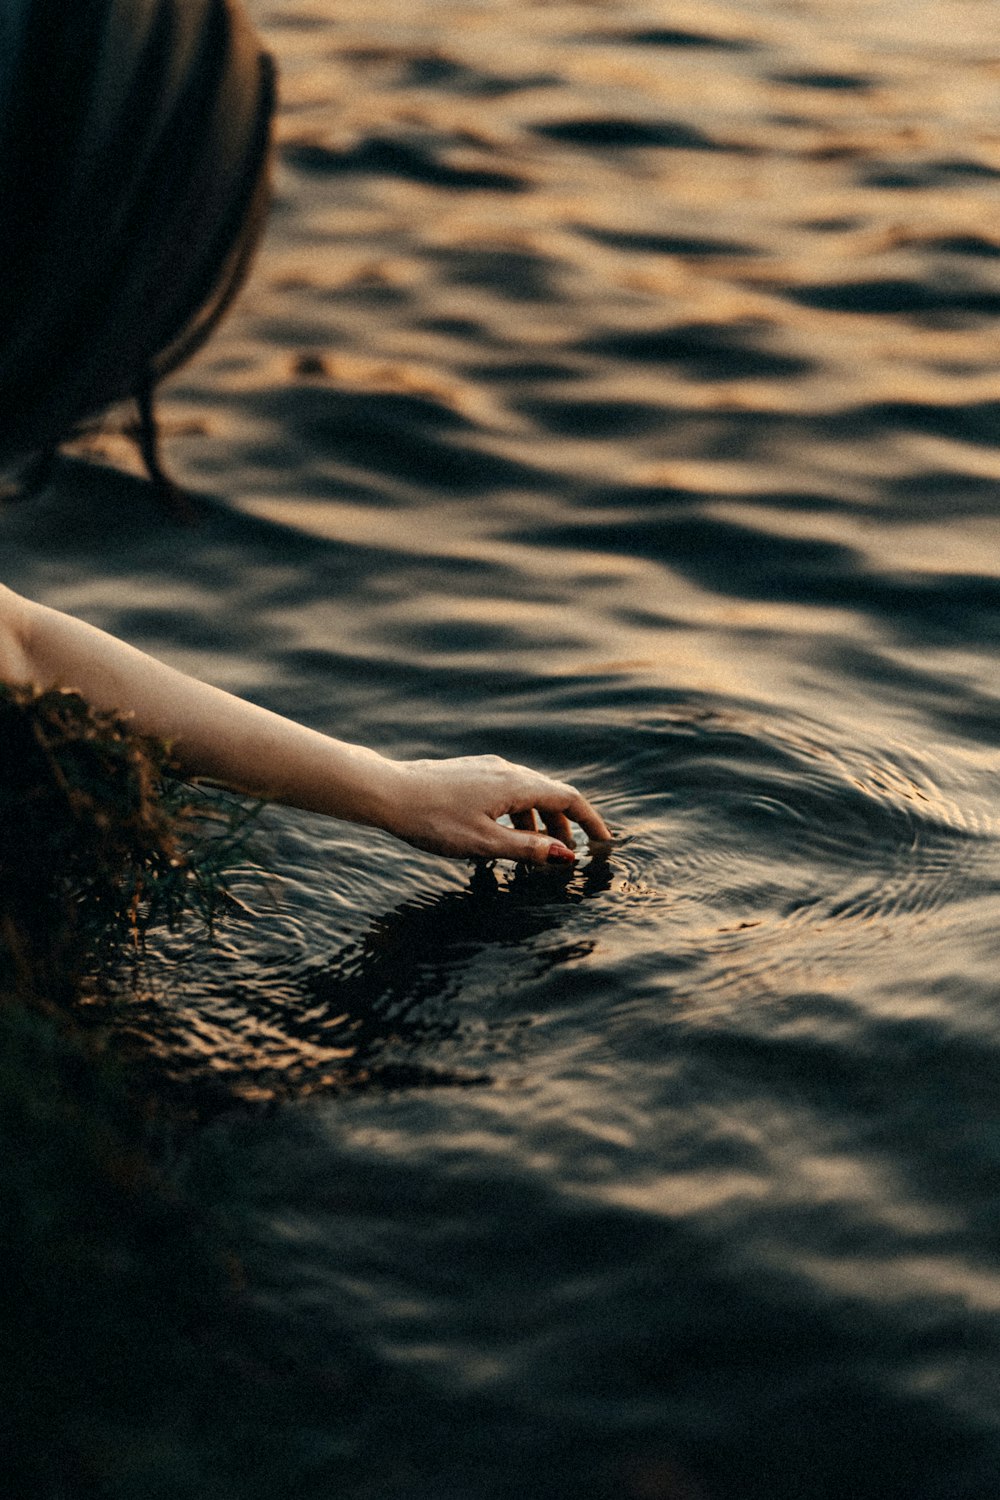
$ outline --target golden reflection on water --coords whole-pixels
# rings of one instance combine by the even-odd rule
[[[895,1308],[883,1381],[918,1377],[927,1332],[967,1354],[951,1305],[997,1312],[996,1277],[981,1271],[995,1217],[990,1101],[996,1058],[997,479],[996,315],[1000,312],[1000,57],[988,45],[993,0],[741,0],[649,6],[421,0],[250,0],[283,70],[274,222],[250,284],[233,317],[164,395],[165,437],[180,478],[225,500],[186,547],[136,507],[131,538],[80,478],[87,524],[101,532],[83,570],[59,512],[7,517],[57,601],[235,689],[398,756],[496,748],[571,777],[595,797],[622,837],[563,881],[445,867],[374,834],[271,810],[266,861],[288,873],[262,922],[230,926],[209,959],[165,942],[162,986],[115,1013],[165,1067],[250,1101],[359,1087],[349,1118],[331,1106],[329,1141],[303,1140],[300,1182],[273,1158],[273,1222],[313,1225],[316,1326],[332,1347],[342,1340],[346,1284],[369,1277],[373,1244],[405,1293],[365,1307],[362,1342],[390,1346],[401,1307],[436,1358],[454,1319],[463,1360],[496,1378],[505,1417],[532,1408],[526,1452],[548,1425],[579,1438],[610,1387],[630,1434],[651,1387],[618,1371],[638,1306],[659,1347],[689,1349],[721,1299],[715,1274],[679,1264],[681,1324],[671,1324],[663,1271],[689,1231],[740,1289],[709,1327],[711,1393],[690,1420],[698,1445],[729,1429],[732,1390],[755,1383],[750,1418],[781,1456],[786,1392],[794,1386],[825,1400],[830,1370],[856,1366],[866,1401],[877,1388],[858,1310]],[[572,1201],[536,1330],[537,1385],[501,1356],[537,1265],[510,1231],[548,1198]],[[420,1323],[420,1235],[448,1274],[469,1254],[471,1297],[456,1280]],[[582,1373],[549,1319],[567,1288],[598,1374]],[[588,1264],[583,1199],[598,1207],[596,1272]],[[674,1494],[673,1470],[650,1463],[649,1494]],[[463,1220],[460,1180],[475,1187],[473,1250]],[[502,1328],[479,1301],[495,1274]],[[431,1085],[471,1086],[435,1111]],[[780,1272],[780,1319],[758,1285]],[[622,1211],[623,1246],[614,1246],[607,1210]]]
[[[687,3],[636,15],[615,5],[256,0],[283,75],[274,223],[242,306],[165,401],[173,451],[187,480],[332,549],[342,568],[328,588],[273,607],[267,619],[293,651],[341,653],[355,673],[412,671],[431,684],[481,673],[560,686],[602,676],[646,704],[684,693],[815,716],[866,742],[928,733],[909,697],[917,681],[934,710],[951,701],[932,668],[971,688],[970,716],[988,713],[996,689],[975,639],[949,636],[952,599],[923,601],[922,586],[987,587],[998,575],[996,388],[1000,59],[984,47],[982,4]],[[842,992],[858,949],[889,908],[900,914],[918,966],[948,871],[932,847],[844,888],[841,910],[812,916],[846,941],[843,973],[802,916],[776,918],[770,950],[711,910],[687,934],[720,959],[705,1004],[753,1003],[764,983]],[[847,778],[862,795],[910,808],[921,796],[919,781],[895,780],[876,755]],[[965,814],[940,796],[926,812],[960,832]],[[880,974],[900,960],[891,941],[871,961]],[[422,733],[439,712],[430,703],[412,714]],[[688,30],[697,46],[655,40]]]
[[[659,484],[692,489],[715,514],[739,521],[746,496],[758,531],[840,544],[898,570],[969,569],[996,544],[991,523],[968,517],[942,550],[918,524],[896,532],[888,558],[868,527],[844,511],[804,514],[768,502],[769,491],[833,494],[864,507],[881,486],[926,473],[998,479],[996,448],[964,432],[962,413],[995,399],[995,321],[973,311],[999,253],[994,172],[1000,171],[1000,60],[985,47],[981,4],[684,4],[641,18],[608,6],[394,3],[258,0],[252,7],[279,59],[283,76],[275,220],[241,308],[165,401],[172,453],[187,480],[320,536],[467,556],[468,532],[451,509],[426,504],[434,473],[379,471],[377,426],[370,437],[381,494],[402,506],[386,527],[349,493],[367,468],[363,454],[340,453],[336,435],[297,433],[270,414],[277,389],[425,399],[428,423],[455,414],[463,447],[538,471],[525,497],[501,483],[489,500],[499,535],[518,509],[547,514],[546,476],[620,488]],[[812,630],[830,611],[744,599],[720,612],[766,629]],[[672,358],[625,354],[647,335],[679,330],[708,349]],[[703,620],[702,590],[661,574],[659,591],[673,614]],[[851,439],[851,414],[903,403],[911,415]],[[633,38],[658,28],[700,35],[704,46],[638,45]],[[622,638],[599,656],[649,659],[650,642]],[[629,144],[629,132],[666,126],[675,145]],[[587,548],[565,549],[585,581],[596,565]],[[738,351],[730,367],[710,350],[719,337]],[[869,304],[882,286],[895,287],[884,315]],[[506,547],[530,577],[529,547]],[[632,576],[644,597],[653,581],[645,565]],[[492,539],[480,532],[473,545],[494,556]],[[566,572],[549,548],[545,565]]]

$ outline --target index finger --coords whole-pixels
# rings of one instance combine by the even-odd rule
[[[613,838],[612,833],[594,807],[574,787],[565,787],[561,793],[540,798],[536,804],[540,812],[544,810],[562,812],[578,824],[590,839],[597,842],[610,842]]]
[[[572,803],[564,810],[584,831],[590,840],[601,842],[609,842],[614,838],[611,831],[594,807],[581,795],[581,794],[576,793]]]

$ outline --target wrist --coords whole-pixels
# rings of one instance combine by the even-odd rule
[[[355,762],[350,801],[351,805],[340,814],[353,821],[395,833],[401,808],[405,803],[405,769],[402,763],[393,761],[375,751],[359,746],[351,746],[352,758]]]

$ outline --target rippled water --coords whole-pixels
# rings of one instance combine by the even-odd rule
[[[502,5],[499,0],[256,0],[284,77],[274,226],[243,304],[163,402],[173,466],[189,486],[221,499],[181,534],[127,481],[77,466],[44,501],[3,519],[11,581],[268,705],[400,756],[494,750],[574,779],[593,796],[621,838],[571,875],[450,866],[366,831],[272,809],[261,839],[272,882],[246,881],[255,917],[229,919],[212,951],[167,939],[123,1017],[176,1073],[214,1079],[271,1110],[222,1113],[197,1148],[235,1158],[253,1204],[252,1282],[280,1325],[331,1378],[328,1428],[312,1426],[288,1461],[289,1494],[348,1494],[441,1500],[626,1496],[628,1500],[989,1500],[1000,1488],[1000,1018],[998,395],[1000,64],[990,1]],[[344,1435],[339,1394],[350,1382],[360,1412]]]

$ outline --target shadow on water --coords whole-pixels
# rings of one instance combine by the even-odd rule
[[[230,1101],[256,1101],[371,1088],[383,1090],[490,1085],[490,1071],[462,1065],[472,1054],[482,1059],[516,1050],[518,1030],[533,1023],[530,1003],[522,999],[561,966],[585,960],[596,940],[564,928],[575,907],[608,889],[613,877],[608,860],[595,858],[576,876],[518,866],[506,876],[483,864],[463,889],[416,895],[373,921],[364,935],[326,959],[313,952],[299,965],[283,956],[272,970],[265,955],[240,955],[214,973],[210,987],[201,993],[187,965],[183,990],[169,974],[147,992],[139,972],[133,994],[115,994],[111,1005],[120,1034],[143,1055],[156,1057],[173,1082],[190,1090],[195,1106],[201,1092],[213,1113]],[[100,1020],[104,1011],[92,1002],[91,1018]]]

